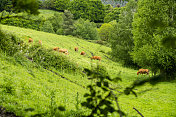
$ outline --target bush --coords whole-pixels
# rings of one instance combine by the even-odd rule
[[[38,64],[42,66],[47,69],[50,69],[55,68],[57,70],[75,71],[79,68],[76,67],[76,64],[72,62],[71,61],[69,58],[64,55],[60,54],[59,53],[52,50],[43,48],[41,45],[36,44],[36,45],[31,46],[27,51],[27,56],[28,58],[32,58],[33,61]]]
[[[50,21],[45,21],[43,25],[40,29],[42,31],[51,33],[55,33],[53,29],[52,25]]]
[[[61,29],[62,31],[63,20],[63,16],[62,15],[64,14],[60,13],[54,13],[54,17],[53,15],[52,17],[48,19],[51,23],[53,28],[54,32],[58,34],[58,33],[61,34],[62,34],[61,31],[62,33]]]
[[[0,29],[0,50],[6,53],[6,55],[8,55],[13,56],[16,52],[20,51],[21,47],[20,45],[22,45],[20,44],[24,42],[20,41],[20,39],[13,35],[8,33],[4,32]]]
[[[37,16],[38,17],[35,17],[31,15],[30,16],[25,14],[22,14],[22,16],[20,15],[11,15],[7,12],[2,14],[6,15],[2,17],[4,18],[2,18],[0,23],[2,24],[14,26],[20,27],[33,29],[36,30],[40,30],[39,26],[40,27],[42,24],[43,26],[43,20],[42,18]]]
[[[62,11],[67,10],[70,3],[70,0],[56,0],[54,3],[55,8],[60,11]]]
[[[69,9],[74,16],[74,19],[80,19],[78,18],[89,19],[90,21],[97,22],[103,22],[103,21],[105,14],[105,8],[101,1],[99,0],[75,0],[71,1]]]
[[[134,45],[133,41],[132,26],[132,25],[134,14],[135,13],[131,11],[135,11],[137,8],[137,3],[133,0],[129,0],[131,1],[127,3],[125,7],[121,8],[120,14],[119,17],[119,22],[115,24],[112,22],[110,23],[114,24],[114,28],[111,32],[110,38],[112,51],[112,56],[118,61],[122,62],[123,65],[128,66],[135,67],[136,65],[133,61],[131,56],[130,53],[131,51],[132,53]]]
[[[107,23],[111,21],[116,20],[118,23],[120,11],[120,8],[114,8],[112,11],[107,14],[104,18],[104,22]]]
[[[113,26],[109,23],[106,23],[102,24],[99,30],[98,30],[100,38],[102,41],[109,41],[110,37],[110,34],[113,28]]]
[[[66,35],[72,35],[73,33],[73,28],[74,30],[73,24],[74,20],[73,22],[73,15],[70,11],[66,10],[64,12],[63,20],[64,18],[63,27],[63,34]]]
[[[98,40],[99,38],[97,29],[95,24],[91,22],[88,20],[86,20],[86,21],[81,18],[75,22],[74,25],[75,29],[73,33],[74,33],[75,36],[80,37],[84,39],[91,40]]]

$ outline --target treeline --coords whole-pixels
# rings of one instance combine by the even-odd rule
[[[118,7],[114,8],[110,5],[103,5],[101,1],[99,0],[92,1],[88,0],[85,1],[81,0],[66,1],[58,0],[48,1],[50,0],[46,0],[44,1],[39,1],[38,5],[39,3],[40,8],[51,9],[59,11],[60,12],[55,13],[52,17],[46,19],[46,18],[38,16],[30,15],[25,13],[19,14],[18,15],[15,9],[15,13],[14,15],[13,10],[9,10],[4,7],[3,8],[1,14],[1,20],[0,22],[3,24],[16,26],[34,29],[36,30],[63,35],[70,35],[77,36],[77,37],[89,40],[95,40],[94,42],[106,45],[109,45],[109,40],[108,36],[110,31],[112,28],[113,23],[118,22],[118,16],[120,12],[120,8]],[[57,7],[58,6],[64,6],[60,4],[64,2],[65,7],[61,8]],[[109,24],[103,24],[103,22],[107,22],[105,23],[112,22]],[[99,28],[97,31],[97,27]],[[100,23],[95,23],[98,22]]]

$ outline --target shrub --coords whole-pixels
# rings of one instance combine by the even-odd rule
[[[3,16],[0,23],[2,24],[14,26],[20,27],[33,29],[36,30],[40,30],[40,28],[39,28],[42,24],[43,26],[43,18],[36,16],[38,17],[35,17],[31,15],[26,15],[25,13],[21,15],[10,15],[10,13],[8,12],[4,13],[5,11],[2,13],[6,16]]]
[[[24,42],[20,41],[20,39],[16,37],[16,36],[9,33],[3,32],[0,28],[0,50],[4,52],[8,55],[12,56],[21,49],[21,48],[20,44]]]
[[[54,33],[55,33],[53,29],[53,27],[50,21],[45,21],[43,25],[44,26],[41,26],[40,30],[45,32]]]
[[[114,8],[112,11],[107,14],[104,18],[104,22],[107,23],[111,21],[116,20],[118,23],[120,11],[120,8]]]
[[[109,41],[110,37],[110,34],[113,28],[113,26],[109,23],[106,23],[102,24],[99,30],[98,30],[100,38],[102,41]]]
[[[71,3],[69,9],[74,16],[74,19],[80,19],[78,18],[89,19],[90,21],[97,22],[103,22],[103,21],[105,14],[105,8],[101,1],[99,0],[75,0],[71,1]]]
[[[62,11],[67,10],[70,2],[70,0],[56,0],[54,3],[55,8],[60,11]]]
[[[64,12],[63,20],[64,18],[63,27],[63,31],[64,35],[72,35],[73,33],[73,28],[74,30],[73,24],[74,20],[73,22],[73,15],[70,11],[66,10]]]
[[[79,68],[76,67],[76,64],[72,62],[71,61],[69,58],[64,55],[54,51],[51,49],[46,49],[44,48],[40,45],[37,44],[32,46],[27,50],[27,52],[28,50],[27,55],[28,58],[32,58],[33,61],[38,64],[42,66],[47,69],[50,69],[55,68],[57,70],[75,71]]]
[[[54,32],[58,34],[58,33],[61,34],[62,34],[61,31],[62,33],[61,29],[62,31],[63,20],[63,16],[62,15],[64,14],[60,13],[54,13],[54,17],[53,15],[52,17],[48,19],[51,23],[53,28]]]
[[[93,22],[91,22],[88,20],[86,20],[86,21],[81,18],[75,22],[74,25],[75,29],[73,33],[74,33],[75,36],[80,37],[84,39],[91,40],[98,40],[99,39],[98,32],[96,26]]]

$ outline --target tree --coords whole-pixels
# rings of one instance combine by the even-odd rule
[[[85,20],[81,18],[77,20],[74,24],[74,28],[75,28],[73,33],[74,33],[75,36],[80,37],[84,39],[91,40],[98,40],[99,38],[97,29],[95,23],[88,21],[90,20]]]
[[[64,18],[63,27],[63,31],[64,35],[72,35],[73,33],[73,28],[74,30],[73,23],[74,22],[73,19],[74,18],[72,13],[70,11],[66,10],[64,12],[63,20]]]
[[[134,46],[133,41],[132,29],[132,25],[134,14],[137,8],[137,4],[134,0],[130,0],[125,7],[122,7],[120,13],[119,18],[119,22],[117,24],[113,25],[114,27],[114,28],[111,32],[110,38],[112,51],[112,55],[117,61],[121,61],[124,65],[134,65],[134,63],[130,54],[130,51],[131,53]]]
[[[145,0],[139,0],[138,3],[138,11],[135,15],[133,25],[134,44],[134,51],[131,53],[134,61],[139,65],[145,67],[149,67],[154,70],[159,69],[161,74],[172,76],[175,72],[176,64],[176,50],[175,48],[171,48],[169,49],[164,47],[161,43],[163,39],[172,39],[176,38],[176,30],[175,26],[176,12],[176,4],[175,0]]]
[[[88,13],[87,11],[88,15],[88,19],[91,21],[98,23],[99,22],[103,22],[105,15],[105,7],[102,3],[101,0],[89,0],[88,3]]]
[[[53,28],[54,32],[58,32],[57,31],[62,29],[63,21],[63,16],[62,18],[63,12],[62,14],[60,13],[54,13],[54,17],[53,15],[52,17],[48,19],[51,23]]]
[[[21,12],[25,11],[31,14],[39,14],[38,8],[39,6],[39,2],[36,0],[12,0],[12,3],[14,8],[16,12]]]
[[[12,4],[12,0],[1,0],[0,3],[0,12],[4,10],[9,11],[9,12],[12,11],[13,5]]]
[[[98,31],[100,36],[100,39],[103,41],[109,41],[111,30],[112,32],[113,26],[109,23],[104,23],[104,25],[103,23]]]
[[[57,0],[53,3],[56,5],[54,5],[56,9],[63,12],[65,10],[67,10],[70,2],[70,0]]]
[[[42,31],[51,33],[55,33],[53,29],[52,25],[50,21],[45,21],[43,25],[40,29]]]
[[[84,19],[89,19],[90,21],[99,22],[103,22],[104,17],[105,13],[105,8],[101,1],[99,0],[75,0],[71,1],[69,9],[74,16],[75,19],[83,18]]]
[[[120,8],[116,7],[118,8],[115,8],[104,17],[104,22],[107,23],[111,21],[116,20],[118,23],[119,20]]]

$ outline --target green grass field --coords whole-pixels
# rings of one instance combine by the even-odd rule
[[[0,104],[1,105],[9,110],[14,112],[18,115],[25,116],[29,116],[33,115],[37,113],[41,113],[49,110],[50,102],[51,102],[52,92],[56,92],[54,94],[55,98],[54,99],[56,105],[64,105],[68,113],[72,110],[75,110],[76,98],[77,91],[79,94],[79,100],[82,101],[84,100],[83,96],[88,90],[80,86],[87,86],[90,82],[85,75],[77,74],[61,73],[70,80],[64,79],[53,73],[42,68],[38,67],[33,63],[29,61],[25,61],[23,65],[16,63],[13,57],[9,57],[5,55],[1,55],[0,58],[0,87],[1,85],[0,92],[7,91],[9,85],[13,95],[6,93],[1,93],[0,98],[1,99]],[[137,79],[144,79],[149,76],[138,76],[137,78],[136,70],[124,67],[119,63],[114,62],[109,59],[110,55],[107,53],[111,52],[111,48],[97,44],[88,42],[84,40],[70,36],[59,35],[37,31],[33,30],[10,26],[0,25],[1,29],[9,33],[13,33],[19,37],[27,43],[29,37],[33,38],[35,44],[40,40],[42,40],[42,46],[49,49],[56,47],[68,49],[70,55],[65,55],[72,61],[77,64],[81,68],[91,68],[91,65],[96,66],[96,64],[100,64],[104,66],[109,74],[112,78],[118,76],[122,78],[122,82],[119,83],[121,88],[120,91],[123,91],[125,87],[130,85]],[[129,117],[141,117],[133,108],[134,107],[140,111],[145,117],[176,117],[176,81],[171,82],[161,82],[156,85],[152,85],[147,83],[143,86],[135,88],[138,98],[133,95],[123,95],[119,97],[119,100],[121,108],[127,115]],[[98,56],[102,56],[102,61],[90,61],[91,53]],[[80,53],[81,51],[85,51],[86,55],[81,57]],[[73,51],[75,46],[79,48],[78,52]],[[34,111],[24,111],[29,108],[34,108]],[[108,115],[114,117],[120,116],[116,114]],[[9,79],[11,83],[10,86],[8,83]]]

